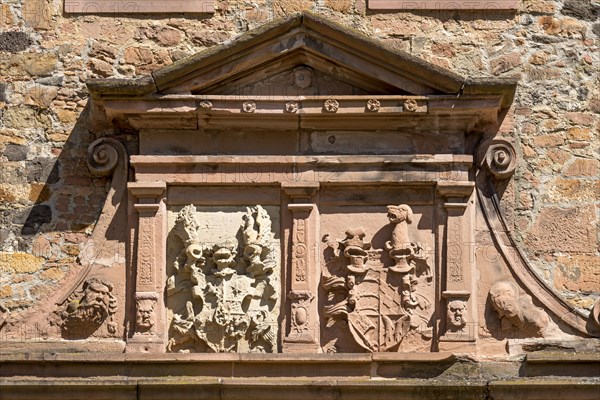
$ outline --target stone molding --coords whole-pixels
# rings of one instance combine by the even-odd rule
[[[161,1],[127,0],[64,0],[64,11],[68,14],[118,14],[125,15],[132,14],[173,13],[214,13],[214,0],[169,0]]]
[[[368,0],[368,9],[373,10],[435,10],[440,11],[449,10],[484,10],[488,11],[493,10],[518,10],[519,6],[519,0],[470,1],[466,0]]]

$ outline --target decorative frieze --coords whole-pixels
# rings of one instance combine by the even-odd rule
[[[470,200],[473,193],[474,185],[468,182],[439,181],[437,189],[442,207],[445,212],[445,227],[443,237],[442,258],[443,278],[441,296],[444,300],[444,308],[441,313],[442,319],[442,335],[439,342],[474,342],[477,336],[476,308],[473,300],[475,289],[472,276],[475,270],[474,259],[474,237],[472,231],[472,221],[470,205]]]

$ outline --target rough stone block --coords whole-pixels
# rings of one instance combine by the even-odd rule
[[[594,252],[597,250],[596,235],[596,231],[594,227],[595,215],[595,211],[593,206],[585,207],[571,207],[567,208],[551,207],[546,207],[542,208],[533,226],[529,231],[525,233],[525,242],[532,251],[547,251],[552,252],[556,251],[575,252]]]

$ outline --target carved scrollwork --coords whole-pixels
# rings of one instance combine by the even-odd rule
[[[113,285],[108,282],[94,278],[85,281],[81,289],[72,293],[66,300],[61,310],[57,311],[61,319],[61,329],[63,337],[69,339],[78,339],[88,337],[98,330],[103,323],[108,319],[107,331],[113,335],[116,331],[116,325],[113,318],[118,306],[117,299],[113,292]]]
[[[88,168],[95,176],[107,176],[113,174],[111,185],[98,222],[95,227],[91,237],[85,246],[89,251],[80,255],[79,262],[85,267],[80,273],[78,279],[65,291],[56,304],[61,305],[69,298],[86,279],[94,264],[110,266],[115,262],[115,255],[113,250],[110,254],[104,254],[110,246],[106,245],[107,240],[106,233],[117,211],[119,204],[122,200],[126,189],[128,160],[128,155],[122,143],[112,138],[105,137],[94,141],[88,148],[87,156]]]
[[[110,138],[100,138],[92,143],[88,148],[87,159],[89,169],[94,175],[99,177],[111,175],[119,163],[126,155],[123,145],[117,140]]]
[[[509,141],[501,139],[494,139],[485,142],[480,145],[477,155],[480,167],[485,168],[497,179],[508,179],[514,172],[516,167],[517,159],[515,148]]]
[[[309,307],[314,297],[309,291],[290,291],[287,296],[290,301],[291,299],[291,329],[292,333],[290,335],[293,339],[297,339],[308,332],[311,326]]]
[[[508,331],[516,329],[532,336],[543,336],[549,322],[549,318],[543,309],[534,306],[532,302],[531,297],[525,294],[520,294],[518,287],[514,283],[506,281],[501,281],[494,283],[490,289],[489,295],[492,307],[498,314],[501,321],[501,326],[503,331]]]

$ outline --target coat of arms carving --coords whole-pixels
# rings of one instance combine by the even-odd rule
[[[279,261],[275,250],[278,245],[271,230],[271,219],[262,206],[248,207],[243,217],[236,236],[212,243],[202,240],[202,229],[206,230],[206,221],[200,222],[196,216],[196,208],[189,204],[178,213],[173,232],[183,243],[183,247],[173,263],[173,272],[167,280],[167,296],[172,299],[173,311],[169,333],[168,351],[177,352],[277,352],[277,319],[280,287],[279,280]]]
[[[326,269],[323,273],[321,284],[327,295],[323,309],[323,315],[326,319],[324,352],[342,352],[344,337],[349,335],[355,345],[367,352],[401,351],[403,342],[407,342],[416,336],[425,341],[431,339],[432,332],[431,319],[433,310],[431,297],[428,290],[423,290],[423,286],[431,287],[432,277],[425,245],[409,241],[407,226],[412,222],[412,210],[408,205],[388,206],[388,218],[394,227],[390,240],[385,243],[385,249],[373,249],[371,244],[364,241],[366,234],[362,228],[347,229],[345,240],[334,241],[326,237],[328,255]],[[384,250],[395,264],[389,265],[382,261]]]

